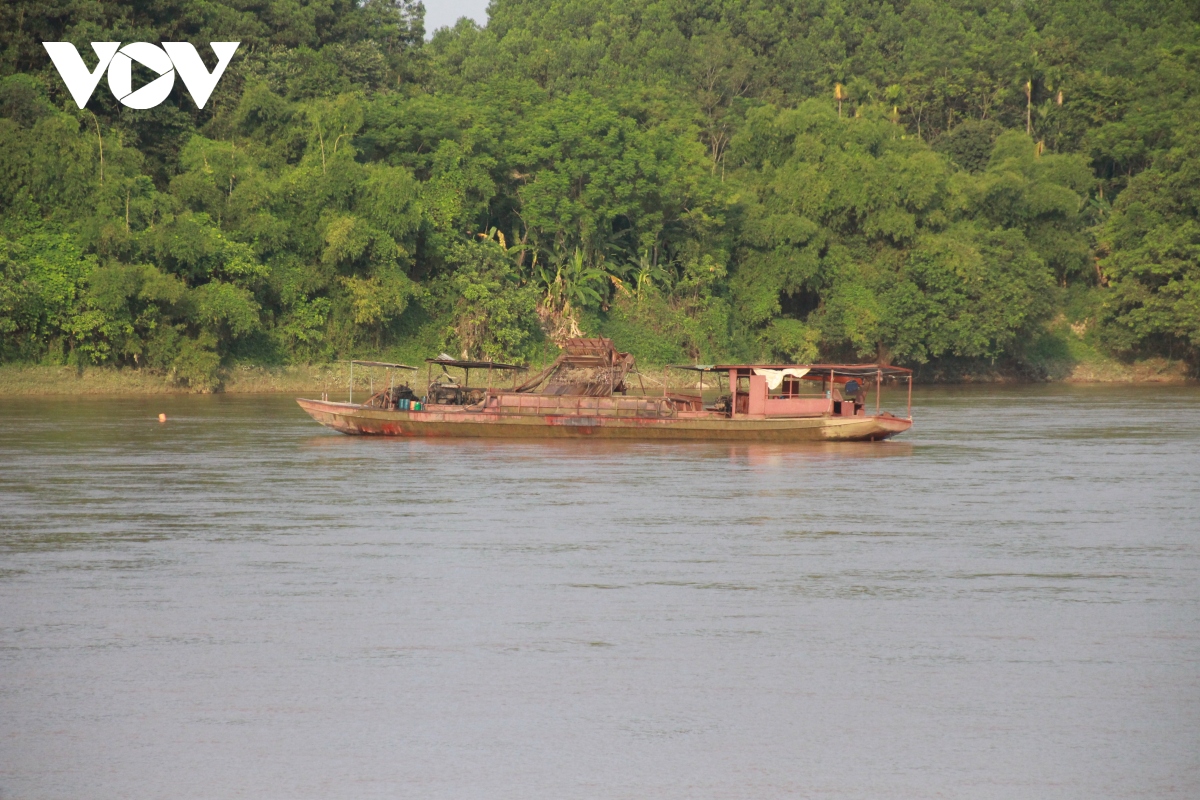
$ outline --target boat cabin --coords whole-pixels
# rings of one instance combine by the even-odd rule
[[[670,395],[676,404],[692,410],[723,411],[731,417],[777,418],[814,416],[867,417],[872,393],[876,415],[880,412],[882,387],[889,382],[907,384],[907,416],[911,416],[911,370],[882,364],[835,365],[831,364],[796,365],[791,364],[729,364],[725,365],[672,365],[671,368],[698,372],[700,389],[698,395]],[[705,374],[712,374],[712,381],[728,382],[728,392],[711,405],[703,404]]]

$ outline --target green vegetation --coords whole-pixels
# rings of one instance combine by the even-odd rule
[[[0,362],[149,371],[195,389],[214,389],[237,365],[281,366],[357,356],[415,359],[441,351],[532,361],[573,333],[604,334],[647,362],[742,359],[884,359],[906,365],[1040,364],[1086,357],[1165,358],[1200,364],[1200,7],[1188,0],[1070,0],[1043,4],[953,0],[725,1],[493,0],[486,29],[464,20],[424,41],[421,4],[407,0],[217,0],[129,5],[111,0],[9,1],[0,10]],[[71,40],[91,67],[90,41],[193,41],[212,68],[208,41],[241,40],[241,47],[204,110],[197,110],[180,81],[166,104],[142,112],[119,106],[102,83],[85,110],[76,108],[40,43]]]

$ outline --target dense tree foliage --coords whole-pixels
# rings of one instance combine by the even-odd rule
[[[0,360],[125,364],[165,371],[199,389],[217,386],[221,367],[239,360],[278,363],[370,354],[416,357],[441,350],[522,360],[577,332],[603,333],[647,360],[875,358],[916,365],[944,358],[1019,358],[1032,333],[1083,291],[1107,345],[1117,354],[1200,357],[1200,7],[1186,0],[1068,0],[1052,4],[947,0],[648,0],[493,0],[486,28],[464,20],[425,41],[422,6],[409,0],[219,0],[130,4],[108,0],[10,1],[0,9]],[[191,41],[212,67],[209,40],[243,42],[206,108],[198,110],[180,81],[166,104],[142,112],[118,105],[102,83],[85,109],[76,108],[40,42],[72,41],[91,67],[93,40]]]

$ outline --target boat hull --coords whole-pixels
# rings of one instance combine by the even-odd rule
[[[869,416],[820,416],[777,418],[740,416],[732,419],[715,414],[684,417],[636,417],[590,416],[575,414],[511,414],[461,409],[446,410],[437,408],[419,411],[384,410],[343,403],[298,399],[298,404],[319,423],[345,434],[358,435],[544,439],[551,438],[585,438],[602,439],[791,442],[820,441],[870,441],[886,439],[908,430],[912,420],[889,415]]]

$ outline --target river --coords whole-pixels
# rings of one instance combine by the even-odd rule
[[[1200,389],[1071,386],[916,388],[914,429],[891,443],[806,446],[377,440],[342,436],[318,427],[285,396],[0,400],[0,799],[57,798],[1057,798],[1200,797]]]

